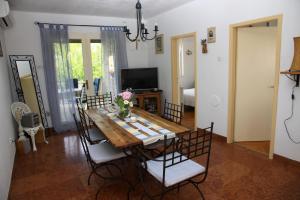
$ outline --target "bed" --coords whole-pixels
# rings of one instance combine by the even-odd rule
[[[192,89],[183,89],[183,104],[188,106],[195,107],[195,88],[190,88]]]

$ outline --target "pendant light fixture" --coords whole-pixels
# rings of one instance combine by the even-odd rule
[[[148,30],[142,20],[142,6],[140,2],[140,0],[138,0],[138,1],[136,4],[136,11],[137,25],[137,29],[136,36],[132,38],[129,36],[132,34],[128,28],[126,27],[128,26],[124,26],[124,31],[129,41],[134,42],[138,40],[139,40],[139,37],[142,41],[151,40],[152,40],[156,38],[157,36],[158,30],[159,32],[158,27],[156,23],[154,29],[154,35],[152,38],[148,38],[149,33]]]

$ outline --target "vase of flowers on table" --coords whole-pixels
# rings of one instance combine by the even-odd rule
[[[119,109],[119,117],[123,119],[127,117],[130,117],[130,110],[133,106],[133,96],[134,96],[132,92],[128,90],[125,91],[117,95],[117,97],[115,99],[115,103],[118,105]]]

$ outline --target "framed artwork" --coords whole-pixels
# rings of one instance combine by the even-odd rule
[[[158,54],[163,54],[163,34],[161,34],[157,36],[155,40],[155,53]]]
[[[1,40],[0,42],[0,57],[3,57],[3,52],[1,44]]]
[[[207,42],[210,43],[215,43],[216,41],[216,27],[209,27],[207,30]]]

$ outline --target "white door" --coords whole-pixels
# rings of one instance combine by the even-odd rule
[[[276,35],[277,27],[248,27],[246,28],[239,28],[237,34],[237,61],[236,84],[236,94],[234,138],[235,142],[242,141],[265,141],[270,140],[272,119],[272,109],[274,90],[275,68]]]

